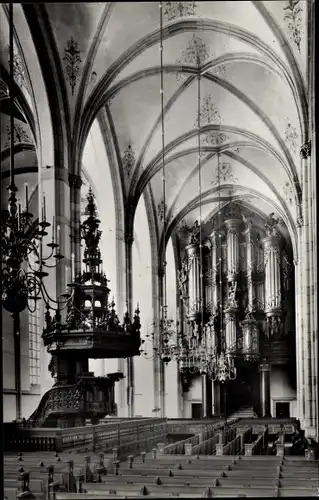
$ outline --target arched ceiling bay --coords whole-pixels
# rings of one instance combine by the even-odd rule
[[[198,152],[197,116],[198,96],[197,74],[201,74],[201,128],[200,139],[205,213],[210,214],[217,195],[215,182],[218,151],[225,170],[220,189],[225,199],[236,197],[249,200],[250,206],[261,212],[272,212],[283,217],[291,232],[300,213],[300,147],[306,139],[307,103],[305,99],[307,84],[307,0],[253,1],[227,1],[163,2],[163,38],[164,84],[167,208],[172,221],[178,220],[185,210],[190,219],[197,220]],[[160,229],[162,192],[160,99],[159,6],[157,2],[112,2],[108,3],[45,4],[65,80],[73,130],[73,148],[82,152],[91,124],[100,113],[110,122],[103,130],[105,144],[113,143],[114,161],[120,173],[124,198],[129,206],[134,205],[146,189],[151,193]]]

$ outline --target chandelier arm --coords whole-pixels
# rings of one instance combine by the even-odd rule
[[[28,310],[31,314],[35,313],[35,312],[37,308],[36,303],[36,299],[29,299],[27,305]],[[32,309],[29,303],[30,300],[33,300],[35,305],[34,309]]]
[[[43,263],[44,258],[43,260],[42,258],[42,266],[46,268],[54,269],[58,266],[59,262],[58,260],[55,264],[52,265],[49,265],[44,262]]]
[[[61,309],[60,305],[65,306],[69,303],[74,296],[75,290],[73,288],[72,292],[68,298],[64,301],[56,300],[51,297],[47,291],[45,286],[43,282],[41,282],[41,288],[43,299],[46,305],[49,305],[52,310],[56,310]],[[54,309],[54,308],[50,306],[50,301],[51,302],[58,305],[58,309]]]

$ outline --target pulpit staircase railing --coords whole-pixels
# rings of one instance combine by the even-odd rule
[[[85,389],[76,383],[72,385],[69,385],[53,387],[44,394],[37,408],[29,418],[26,423],[26,427],[33,427],[40,428],[45,426],[48,427],[55,427],[52,424],[52,420],[56,420],[58,416],[62,414],[73,413],[76,409],[79,413],[84,410],[85,402]]]

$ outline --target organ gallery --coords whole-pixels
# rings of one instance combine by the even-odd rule
[[[103,495],[120,497],[189,494],[209,497],[223,495],[291,496],[315,494],[312,466],[318,456],[317,190],[314,65],[315,4],[313,0],[225,1],[179,2],[5,3],[0,6],[0,102],[1,154],[0,207],[1,387],[3,403],[0,422],[3,433],[5,478],[0,480],[0,497],[9,500],[30,496],[42,500],[71,500],[71,494],[83,494],[87,500]],[[259,479],[252,473],[252,463],[262,474]],[[170,472],[163,480],[165,464]]]

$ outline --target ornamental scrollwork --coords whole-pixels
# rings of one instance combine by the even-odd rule
[[[307,141],[309,142],[305,142],[301,147],[300,151],[300,155],[302,159],[307,159],[311,154],[311,141]]]
[[[302,21],[301,14],[303,10],[301,6],[300,0],[287,0],[283,9],[285,11],[284,20],[288,22],[288,31],[289,29],[291,39],[293,40],[297,47],[300,53],[301,33],[301,29]]]
[[[190,228],[189,233],[189,244],[195,244],[199,243],[199,239],[200,227],[198,221],[196,220],[193,226]]]
[[[135,152],[132,147],[131,143],[130,142],[124,151],[124,152],[122,160],[123,167],[125,172],[128,178],[130,176],[136,163]]]
[[[238,307],[238,300],[236,300],[237,291],[237,287],[238,285],[236,281],[235,282],[231,282],[229,287],[227,303],[227,308],[233,308],[237,309]]]
[[[274,316],[267,318],[267,322],[270,334],[270,335],[274,340],[278,340],[282,338],[283,334],[283,320],[281,317],[277,316]]]
[[[287,122],[285,130],[285,141],[288,147],[291,152],[296,153],[297,147],[298,135],[295,127],[289,122]]]
[[[276,294],[269,295],[266,300],[266,310],[279,309],[281,308],[281,301],[282,299],[281,292],[277,292]]]
[[[203,98],[200,111],[200,118],[199,122],[201,127],[212,124],[220,124],[221,120],[220,112],[217,108],[216,104],[213,100],[212,94],[209,94]],[[196,119],[194,126],[196,129],[198,126],[198,120]]]
[[[270,245],[271,246],[267,246],[264,251],[264,268],[266,268],[271,253],[274,254],[279,265],[280,265],[280,249],[278,246]]]
[[[194,1],[169,1],[163,2],[164,10],[163,15],[167,21],[172,21],[184,17],[192,16],[196,15],[197,3]]]
[[[278,236],[278,232],[276,228],[279,222],[279,218],[276,219],[274,216],[274,213],[270,213],[266,221],[265,220],[265,225],[267,236]]]
[[[283,273],[283,286],[286,291],[289,290],[290,286],[290,281],[292,266],[289,261],[287,255],[284,254],[283,257],[283,267],[282,265]]]
[[[82,61],[80,57],[81,52],[78,47],[78,44],[72,36],[67,42],[66,46],[64,50],[64,55],[63,59],[66,64],[65,66],[66,76],[71,88],[72,97],[75,91],[75,88],[79,79],[80,71],[80,64]]]
[[[183,300],[185,300],[188,296],[188,289],[189,273],[190,267],[188,258],[185,258],[183,262],[181,268],[178,272],[178,287],[180,291],[182,301]]]

